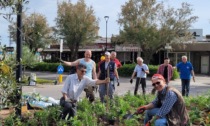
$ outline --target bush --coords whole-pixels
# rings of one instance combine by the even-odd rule
[[[132,74],[136,65],[137,64],[127,64],[123,65],[120,69],[119,67],[118,72],[119,76],[126,77],[131,77]],[[157,73],[158,67],[159,66],[153,65],[148,65],[150,73],[148,75],[150,78],[153,74]],[[179,78],[179,75],[176,68],[175,70],[174,68],[172,80]]]
[[[57,72],[57,67],[61,64],[59,63],[50,63],[43,62],[39,63],[36,63],[33,67],[29,67],[28,69],[34,71],[44,71]],[[63,65],[64,69],[64,72],[69,72],[70,71],[70,67],[68,66]]]

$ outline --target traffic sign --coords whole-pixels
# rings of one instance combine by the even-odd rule
[[[57,70],[58,74],[62,74],[64,71],[64,67],[61,65],[60,64],[57,68]]]
[[[6,51],[9,52],[13,52],[14,51],[14,47],[6,47]]]

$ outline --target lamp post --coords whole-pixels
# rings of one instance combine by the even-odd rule
[[[170,43],[166,43],[165,47],[166,51],[166,57],[168,57],[168,52],[173,48],[168,44]]]
[[[107,51],[107,25],[109,17],[110,16],[104,16],[106,23],[106,46],[105,51]]]

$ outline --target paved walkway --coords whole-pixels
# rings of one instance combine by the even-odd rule
[[[36,86],[24,86],[23,89],[23,93],[26,92],[31,92],[35,91],[40,93],[40,94],[44,96],[48,96],[58,99],[62,96],[61,94],[61,90],[63,86],[63,83],[56,85],[51,84],[49,85],[41,85],[37,84]],[[195,79],[196,79],[196,82],[191,81],[191,84],[190,95],[194,96],[199,95],[205,92],[210,91],[210,77],[206,75],[197,75]],[[135,84],[135,78],[132,85],[129,82],[130,78],[121,77],[120,80],[120,86],[116,86],[116,92],[114,92],[118,95],[122,95],[130,91],[133,93]],[[42,78],[55,80],[58,76],[56,73],[42,72],[35,72],[38,78]],[[181,91],[181,83],[180,79],[175,79],[177,80],[172,80],[169,85],[176,87],[177,89]],[[146,92],[149,93],[151,92],[152,88],[150,78],[148,78],[147,81],[147,85]],[[67,73],[63,75],[63,80],[65,80]],[[142,93],[141,88],[141,86],[140,85],[139,92],[140,93]],[[26,74],[29,74],[31,72],[26,72]],[[97,98],[98,97],[98,93],[96,93]],[[84,97],[84,92],[83,95]]]

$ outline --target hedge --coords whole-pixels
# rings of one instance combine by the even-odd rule
[[[37,63],[33,68],[29,68],[30,70],[35,71],[46,71],[55,72],[57,71],[57,67],[61,64],[59,63],[47,63],[41,62],[43,63]],[[125,64],[120,68],[118,70],[119,76],[124,77],[131,77],[132,74],[136,64]],[[157,72],[158,66],[154,65],[148,65],[150,73],[150,74],[147,75],[150,77]],[[172,79],[176,79],[179,78],[179,75],[176,69],[174,69],[174,71]],[[71,67],[63,65],[64,69],[64,72],[68,72],[69,74]]]

